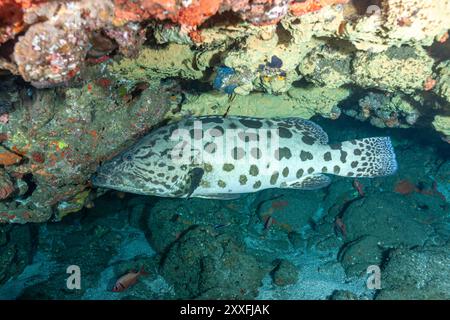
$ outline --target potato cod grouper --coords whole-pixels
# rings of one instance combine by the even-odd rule
[[[328,144],[328,137],[321,127],[310,121],[299,118],[261,118],[234,116],[201,116],[187,118],[152,131],[128,150],[100,166],[92,181],[94,186],[109,188],[126,192],[167,197],[198,197],[216,199],[233,199],[244,193],[254,192],[269,188],[285,188],[309,190],[325,187],[332,181],[328,174],[350,177],[375,177],[391,175],[397,170],[397,164],[390,137],[373,137],[333,144]]]

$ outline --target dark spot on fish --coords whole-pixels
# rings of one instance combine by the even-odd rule
[[[340,167],[336,165],[336,166],[333,167],[333,171],[335,174],[339,174],[340,170]]]
[[[270,179],[270,184],[273,185],[275,184],[279,176],[279,172],[277,171],[274,173],[273,173]]]
[[[315,142],[317,140],[308,135],[304,135],[302,138],[302,140],[305,144],[309,145],[313,145]]]
[[[362,154],[361,150],[359,149],[354,149],[354,155],[357,155],[358,156]]]
[[[251,132],[240,132],[239,131],[238,136],[241,140],[245,142],[254,141],[258,141],[259,139],[259,135],[257,133]]]
[[[289,168],[287,167],[285,167],[282,172],[282,175],[285,177],[287,177],[289,173]]]
[[[260,188],[261,186],[261,181],[257,180],[259,181],[257,181],[253,184],[253,188],[256,189]]]
[[[246,175],[240,175],[239,180],[239,182],[241,185],[245,185],[246,184],[248,179]]]
[[[262,122],[258,120],[246,119],[239,119],[239,122],[245,126],[249,128],[253,128],[257,129],[262,127]]]
[[[243,149],[239,147],[234,147],[231,152],[232,152],[231,156],[232,154],[233,159],[238,160],[242,159],[244,157],[245,153],[244,149]]]
[[[226,187],[226,183],[222,180],[218,180],[218,186],[222,188],[225,188]]]
[[[262,157],[262,153],[260,149],[258,148],[252,148],[250,152],[252,157],[256,159],[260,159]]]
[[[215,127],[209,130],[209,134],[214,137],[219,137],[223,135],[224,133],[224,129],[220,126],[215,126]]]
[[[347,152],[342,150],[341,149],[341,153],[340,158],[341,162],[345,163],[346,162]]]
[[[312,174],[314,172],[314,168],[310,167],[307,172],[309,173],[307,174]]]
[[[313,155],[309,152],[305,151],[302,150],[300,154],[300,157],[302,161],[312,160],[313,159]]]
[[[234,129],[236,129],[238,127],[236,123],[232,122],[229,124],[229,128]]]
[[[216,144],[212,142],[207,142],[209,143],[206,143],[204,147],[205,151],[212,154],[216,152],[217,145]]]
[[[354,173],[353,172],[349,172],[348,171],[347,176],[354,176]]]
[[[358,163],[358,161],[354,161],[352,162],[351,163],[351,167],[353,168],[357,167]]]
[[[325,165],[322,169],[322,173],[327,173],[328,171],[328,169]]]
[[[292,132],[288,129],[281,127],[279,128],[278,129],[278,135],[282,138],[291,138],[292,136]]]
[[[223,123],[223,118],[221,117],[207,117],[203,119],[202,118],[202,123],[206,124],[209,123],[216,123],[220,124]]]
[[[336,144],[331,144],[330,147],[332,150],[340,150],[342,147],[342,143],[334,143]]]
[[[255,165],[251,165],[249,171],[250,175],[255,176],[257,176],[259,172],[259,170],[257,166]]]
[[[332,152],[326,152],[324,155],[324,160],[326,161],[330,161],[332,160],[331,153]]]
[[[211,172],[213,170],[213,166],[210,164],[209,163],[205,163],[204,167],[206,172]]]
[[[225,163],[223,166],[223,170],[229,172],[233,170],[234,169],[234,165],[229,163]]]
[[[277,160],[280,160],[284,158],[289,159],[290,159],[292,155],[290,149],[288,147],[284,147],[276,150],[274,155]]]
[[[203,137],[203,130],[199,129],[192,129],[189,131],[190,133],[191,138],[197,140],[201,140]]]
[[[304,170],[303,169],[299,169],[296,174],[296,177],[299,178],[303,176],[304,172]]]

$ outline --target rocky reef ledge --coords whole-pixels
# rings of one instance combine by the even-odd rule
[[[386,0],[365,1],[327,0],[292,1],[288,0],[197,0],[187,1],[165,0],[90,0],[68,1],[25,0],[0,0],[0,223],[15,223],[57,221],[68,214],[90,206],[97,195],[90,189],[89,178],[99,163],[119,153],[156,125],[192,114],[227,114],[268,116],[279,115],[309,118],[316,115],[336,119],[344,114],[379,127],[397,128],[422,127],[438,131],[444,141],[450,142],[450,43],[448,39],[450,1]]]

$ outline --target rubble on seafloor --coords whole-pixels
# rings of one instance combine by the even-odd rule
[[[144,0],[135,1],[109,0],[50,1],[42,0],[20,1],[0,0],[0,166],[0,222],[26,223],[56,220],[89,204],[95,196],[90,190],[89,178],[99,163],[117,154],[154,126],[192,114],[222,114],[270,116],[300,116],[306,119],[318,114],[333,120],[345,114],[380,127],[401,127],[424,126],[440,132],[445,141],[450,141],[449,100],[449,55],[436,55],[435,47],[448,46],[450,1],[385,0],[375,1],[323,0],[290,1],[284,0],[245,1],[201,0],[190,1]]]

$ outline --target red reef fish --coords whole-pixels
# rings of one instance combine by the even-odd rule
[[[353,186],[357,191],[360,196],[365,196],[364,188],[363,184],[356,179],[354,179],[353,184]]]
[[[347,235],[347,233],[346,226],[343,221],[340,217],[336,217],[334,224],[335,232],[341,234],[345,239]]]
[[[126,274],[120,277],[116,282],[112,290],[114,292],[121,292],[126,290],[137,283],[139,277],[143,275],[147,275],[142,266],[141,271],[137,272],[133,270],[132,270]]]

